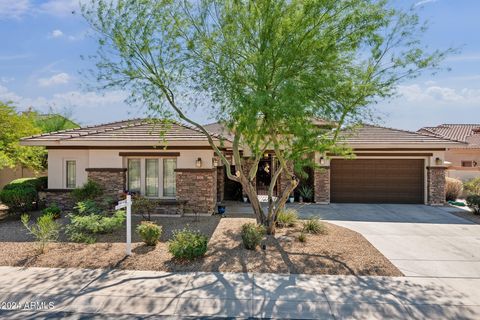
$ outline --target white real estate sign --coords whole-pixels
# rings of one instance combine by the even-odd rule
[[[131,206],[132,204],[131,195],[127,195],[126,199],[124,200],[119,201],[117,206],[115,206],[115,210],[119,210],[125,208],[126,208],[126,253],[127,255],[131,255]]]

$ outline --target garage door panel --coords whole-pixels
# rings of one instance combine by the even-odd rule
[[[385,203],[424,203],[424,160],[418,159],[359,159],[351,160],[335,159],[331,161],[331,202]]]

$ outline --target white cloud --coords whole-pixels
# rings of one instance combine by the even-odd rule
[[[29,0],[0,0],[0,20],[9,19],[13,18],[16,19],[20,18],[29,12],[31,8],[31,4]]]
[[[401,95],[411,102],[418,102],[441,103],[446,104],[453,103],[465,105],[471,105],[480,104],[480,89],[467,88],[457,89],[448,87],[434,86],[430,86],[422,87],[417,84],[412,84],[414,85],[399,86],[398,90]]]
[[[39,6],[39,10],[42,12],[57,16],[64,17],[71,15],[76,12],[80,9],[79,0],[49,0]]]
[[[53,94],[51,97],[46,97],[40,96],[32,98],[19,95],[14,92],[10,91],[7,87],[0,85],[0,101],[11,101],[13,104],[21,109],[25,109],[29,107],[33,107],[37,109],[47,111],[49,107],[58,108],[66,108],[79,109],[81,113],[86,114],[84,109],[95,109],[116,106],[122,106],[124,100],[128,97],[128,93],[123,91],[117,90],[109,91],[104,94],[100,94],[95,92],[89,92],[71,91]]]
[[[63,36],[64,34],[61,30],[57,29],[56,29],[52,31],[50,35],[53,38],[58,38]]]
[[[424,5],[430,3],[434,3],[438,1],[439,0],[421,0],[414,4],[415,7]]]
[[[39,86],[44,87],[52,86],[54,85],[65,84],[69,82],[71,78],[67,73],[61,72],[63,73],[59,73],[47,78],[39,78],[37,81],[39,85]]]

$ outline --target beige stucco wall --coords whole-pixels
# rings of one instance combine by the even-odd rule
[[[66,184],[65,169],[65,160],[77,160],[76,166],[77,186],[83,185],[87,180],[87,175],[86,168],[126,168],[126,158],[119,156],[119,152],[161,152],[164,150],[153,150],[151,149],[139,150],[111,149],[113,150],[91,149],[78,150],[58,149],[48,149],[48,160],[49,176],[48,187],[51,189],[64,189]],[[199,156],[202,160],[202,168],[212,168],[212,159],[214,155],[213,150],[173,150],[181,154],[177,157],[177,168],[196,168],[196,161]]]
[[[447,176],[465,181],[475,178],[480,177],[480,149],[449,149],[446,153],[446,160],[451,163],[451,164],[447,172]],[[461,161],[476,161],[479,166],[470,168],[461,166]]]

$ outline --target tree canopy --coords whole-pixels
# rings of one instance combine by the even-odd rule
[[[180,119],[203,131],[226,167],[228,177],[241,183],[249,197],[258,221],[272,227],[279,211],[299,181],[289,163],[293,163],[298,168],[307,164],[315,167],[314,158],[304,155],[332,152],[345,155],[349,150],[338,141],[341,128],[368,120],[375,116],[370,107],[380,100],[391,97],[402,80],[418,76],[422,71],[436,69],[448,51],[428,51],[419,40],[424,27],[414,11],[402,12],[391,7],[387,1],[359,0],[256,0],[247,1],[227,0],[178,1],[129,0],[96,0],[83,6],[82,12],[98,36],[97,68],[94,72],[102,88],[117,87],[131,91],[130,102],[145,104],[158,115]],[[215,145],[209,132],[190,116],[196,106],[207,106],[212,117],[222,123],[232,134],[233,153],[236,172],[230,172],[230,162]],[[256,198],[254,180],[258,163],[266,150],[273,150],[279,164],[277,171],[272,173],[268,212],[264,212]],[[287,175],[291,182],[276,200],[272,195],[273,187],[281,174]],[[251,153],[252,170],[245,173],[242,167],[247,160],[245,153]],[[326,120],[334,126],[318,126],[315,119]]]

